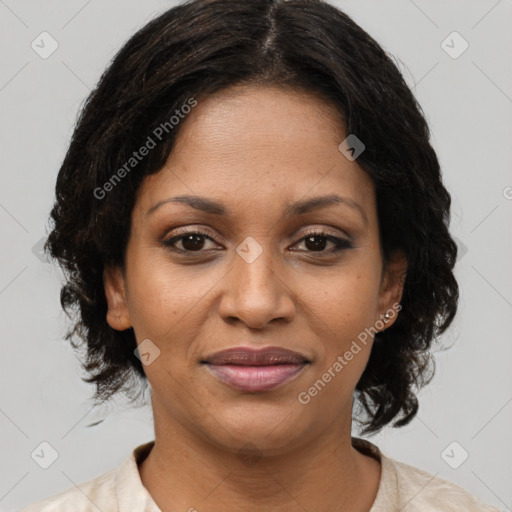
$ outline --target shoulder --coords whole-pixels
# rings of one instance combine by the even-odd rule
[[[395,473],[400,506],[403,512],[414,512],[434,509],[439,511],[448,512],[470,511],[475,512],[502,512],[498,508],[485,504],[478,498],[456,484],[418,468],[393,459],[387,458],[388,462],[393,466]]]
[[[108,512],[154,511],[160,512],[147,490],[143,485],[138,470],[138,464],[150,453],[155,441],[150,441],[135,448],[119,466],[95,478],[84,481],[48,498],[33,503],[18,511],[19,512]]]
[[[379,447],[366,439],[352,437],[352,445],[361,452],[381,461],[381,478],[375,502],[370,512],[386,512],[390,510],[400,510],[400,512],[423,512],[427,511],[446,512],[503,512],[501,509],[485,504],[481,500],[453,482],[448,481],[419,468],[394,459],[381,451]]]
[[[71,510],[74,512],[97,512],[99,509],[105,512],[112,510],[117,510],[117,504],[115,486],[117,469],[113,469],[95,478],[80,483],[48,498],[31,504],[20,510],[19,512],[59,512]]]

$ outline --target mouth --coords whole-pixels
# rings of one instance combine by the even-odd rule
[[[211,374],[223,383],[242,392],[258,392],[269,391],[283,385],[298,376],[311,361],[299,353],[278,347],[270,347],[256,350],[244,347],[236,347],[213,354],[200,362],[211,372]]]

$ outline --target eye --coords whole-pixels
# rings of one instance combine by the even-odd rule
[[[328,233],[321,230],[314,230],[309,232],[306,236],[301,239],[307,248],[307,252],[312,252],[323,253],[320,255],[327,255],[335,253],[344,249],[348,249],[353,247],[352,243],[348,240],[333,236]],[[324,251],[325,247],[329,242],[335,246],[331,251]]]
[[[321,256],[335,253],[344,249],[348,249],[353,247],[352,243],[348,240],[334,236],[322,230],[314,230],[307,233],[307,235],[299,240],[295,245],[301,242],[305,244],[306,248],[305,252],[320,253]],[[191,231],[173,237],[162,242],[164,246],[181,253],[197,253],[206,252],[207,249],[203,250],[207,241],[216,242],[208,233],[200,231]],[[325,251],[326,246],[329,242],[335,246],[331,250]],[[181,247],[175,246],[181,242]]]
[[[205,239],[209,240],[213,242],[213,238],[206,233],[199,231],[191,231],[171,238],[162,242],[164,246],[168,247],[179,252],[205,252],[200,250],[205,246]],[[176,242],[181,242],[183,249],[175,246]]]

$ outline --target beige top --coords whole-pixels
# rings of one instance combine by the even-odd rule
[[[376,498],[370,512],[489,512],[504,512],[499,509],[482,503],[479,499],[455,484],[432,475],[420,469],[395,460],[384,455],[377,446],[366,440],[353,437],[352,444],[357,450],[381,461],[381,478]],[[93,479],[83,482],[56,495],[23,508],[20,512],[99,512],[161,512],[142,483],[137,465],[147,456],[154,445],[154,440],[136,447],[120,466]]]

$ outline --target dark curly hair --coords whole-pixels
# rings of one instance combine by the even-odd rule
[[[122,267],[130,228],[130,217],[141,180],[163,168],[180,128],[167,122],[189,100],[236,85],[263,84],[316,95],[334,107],[348,134],[355,134],[366,146],[356,163],[371,177],[375,186],[380,239],[384,266],[397,248],[403,250],[409,263],[401,302],[401,313],[391,327],[376,334],[369,361],[354,391],[359,411],[356,420],[365,426],[363,433],[375,433],[399,415],[393,426],[408,425],[419,409],[415,392],[432,380],[435,366],[431,352],[432,341],[447,329],[456,314],[459,290],[453,272],[458,248],[449,233],[451,196],[443,185],[437,156],[429,141],[431,137],[425,116],[395,63],[383,48],[347,15],[322,0],[190,0],[164,12],[136,32],[118,52],[84,104],[57,179],[56,200],[51,213],[52,229],[45,248],[59,262],[67,277],[61,291],[61,305],[74,322],[66,337],[76,350],[85,343],[86,353],[81,367],[89,374],[82,380],[95,384],[94,403],[101,404],[121,391],[135,403],[149,386],[141,363],[134,353],[136,342],[132,328],[121,332],[111,328],[106,321],[107,306],[102,277],[106,263]],[[165,127],[165,136],[131,172],[119,172],[159,125]],[[116,173],[123,180],[111,181]]]

